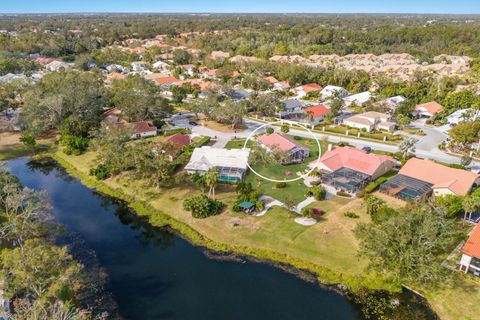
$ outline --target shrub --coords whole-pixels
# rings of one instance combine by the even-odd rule
[[[295,136],[293,137],[294,139],[295,140],[299,141],[303,139],[303,138],[299,136]]]
[[[275,185],[276,188],[281,189],[286,188],[287,185],[286,182],[277,182]]]
[[[266,133],[269,135],[273,133],[274,133],[274,129],[271,127],[267,127],[266,129]]]
[[[290,129],[289,125],[285,123],[285,125],[284,123],[281,127],[281,132],[286,134],[287,133],[291,130]]]
[[[310,192],[315,199],[316,200],[324,200],[326,196],[326,189],[321,186],[314,186],[309,189]]]
[[[95,176],[97,180],[104,180],[111,176],[110,171],[107,165],[103,164],[99,164],[97,167],[91,168],[89,172],[91,176],[92,175]]]
[[[261,201],[256,201],[255,204],[257,210],[260,211],[264,210],[265,208],[265,204]]]
[[[189,197],[184,200],[183,205],[184,209],[191,212],[194,218],[204,218],[220,214],[224,206],[222,202],[214,200],[209,198],[205,195],[199,195],[197,196],[193,196]]]
[[[347,211],[342,214],[346,217],[347,217],[355,219],[359,218],[359,215],[354,212],[350,211]]]
[[[365,192],[368,193],[370,193],[374,191],[382,184],[388,180],[386,177],[379,177],[377,180],[371,183],[365,188]]]
[[[62,135],[60,139],[60,143],[64,146],[63,152],[68,155],[79,155],[84,152],[88,148],[89,140],[88,138],[79,137],[71,135],[65,134],[66,135]]]
[[[385,202],[382,200],[374,196],[369,195],[365,200],[365,203],[366,213],[372,215],[376,214],[382,207],[386,206]]]
[[[253,191],[253,187],[251,183],[242,181],[243,182],[238,183],[235,189],[236,192],[240,194],[248,194],[252,192]]]

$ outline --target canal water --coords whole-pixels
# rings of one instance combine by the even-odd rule
[[[343,319],[360,319],[360,312],[346,297],[299,278],[292,274],[267,264],[248,261],[233,261],[208,258],[202,249],[192,245],[168,229],[151,227],[122,205],[86,187],[55,164],[39,165],[24,158],[7,161],[7,166],[23,185],[30,188],[47,191],[51,200],[56,220],[65,227],[67,233],[81,240],[95,255],[99,265],[109,276],[105,287],[117,304],[120,315],[126,319],[263,319]]]

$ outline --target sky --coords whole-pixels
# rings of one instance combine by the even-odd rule
[[[223,13],[235,13],[239,12],[248,13],[373,13],[425,13],[448,14],[480,14],[480,0],[406,0],[399,1],[391,0],[344,0],[340,1],[324,0],[297,1],[287,0],[177,0],[58,0],[0,0],[0,13],[60,13],[83,12],[157,12],[162,13],[183,12],[187,13],[198,12]]]

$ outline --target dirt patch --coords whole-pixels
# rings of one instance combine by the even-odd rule
[[[2,132],[4,133],[0,133],[0,147],[10,146],[18,144],[20,144],[20,141],[19,141],[21,134],[18,132]]]
[[[231,129],[231,125],[218,123],[219,122],[208,120],[204,120],[202,119],[197,122],[201,125],[207,126],[205,127],[221,132],[232,133],[236,131],[236,132],[240,132],[246,129],[246,127],[244,124],[240,124],[235,127],[235,129]]]

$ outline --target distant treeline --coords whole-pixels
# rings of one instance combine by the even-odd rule
[[[149,39],[158,34],[166,34],[176,38],[181,32],[227,30],[228,32],[190,37],[180,43],[207,51],[218,50],[228,51],[233,55],[249,55],[266,58],[278,54],[298,54],[304,56],[315,54],[333,54],[344,55],[352,53],[409,53],[424,61],[431,61],[432,57],[441,53],[478,57],[480,50],[480,18],[476,16],[380,15],[191,15],[130,14],[89,15],[32,15],[0,16],[0,30],[17,31],[16,35],[0,33],[0,51],[7,51],[13,53],[40,53],[47,56],[67,58],[131,38]],[[81,30],[81,33],[72,33],[67,30]]]

